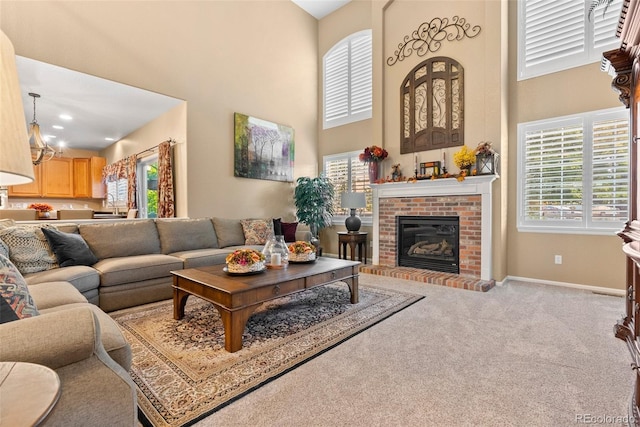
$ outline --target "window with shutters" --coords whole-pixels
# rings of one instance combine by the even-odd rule
[[[350,214],[349,209],[340,208],[341,200],[341,196],[343,192],[361,192],[365,193],[366,203],[366,207],[358,212],[363,224],[368,225],[372,225],[372,191],[369,184],[368,165],[358,159],[361,151],[352,151],[354,152],[340,153],[323,157],[324,167],[324,175],[333,183],[335,192],[334,199],[335,213],[332,220],[336,224],[344,224],[345,219]]]
[[[345,124],[372,118],[372,30],[364,30],[346,37],[331,48],[323,57],[323,128],[327,129]]]
[[[107,191],[108,193],[106,201],[108,208],[116,207],[121,208],[127,208],[128,192],[128,181],[126,178],[122,178],[114,181],[107,181]]]
[[[518,230],[561,233],[608,234],[620,229],[629,217],[629,113],[624,107],[520,124],[518,128]]]
[[[518,2],[518,79],[521,80],[600,61],[602,52],[619,47],[619,39],[615,36],[620,12],[623,0],[614,0],[604,12],[604,7],[597,7],[589,17],[589,10],[592,0],[528,0]]]

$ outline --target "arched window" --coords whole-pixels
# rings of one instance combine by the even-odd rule
[[[464,103],[463,68],[457,61],[446,57],[435,57],[422,62],[409,73],[401,85],[400,107],[401,117],[401,154],[458,146],[464,145]]]
[[[355,33],[345,38],[332,47],[323,57],[323,128],[325,129],[361,120],[372,118],[372,31],[368,29]]]

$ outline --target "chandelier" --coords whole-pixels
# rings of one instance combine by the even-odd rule
[[[36,98],[40,98],[40,95],[35,93],[28,93],[29,96],[33,97],[33,119],[29,127],[29,135],[28,133],[30,147],[32,155],[32,159],[33,165],[37,165],[52,158],[56,155],[56,150],[49,145],[47,143],[43,138],[40,132],[40,128],[36,120]]]

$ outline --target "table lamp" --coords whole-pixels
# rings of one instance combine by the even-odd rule
[[[34,181],[34,172],[27,132],[26,121],[22,101],[15,59],[15,52],[12,44],[4,32],[0,31],[0,49],[1,61],[0,86],[0,186],[16,185],[28,183]]]
[[[344,192],[341,196],[341,207],[350,209],[350,216],[346,218],[345,223],[346,228],[349,233],[356,233],[359,231],[361,224],[361,219],[356,214],[356,208],[363,208],[366,206],[365,193],[349,192]]]

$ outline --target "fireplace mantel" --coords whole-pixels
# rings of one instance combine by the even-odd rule
[[[380,220],[379,216],[380,208],[380,199],[389,198],[448,196],[481,195],[481,265],[480,280],[492,280],[492,183],[499,177],[495,175],[471,176],[460,182],[453,178],[429,180],[422,180],[411,183],[394,183],[372,184],[373,196],[373,265],[379,264],[380,258],[380,246],[379,242],[380,228]]]

